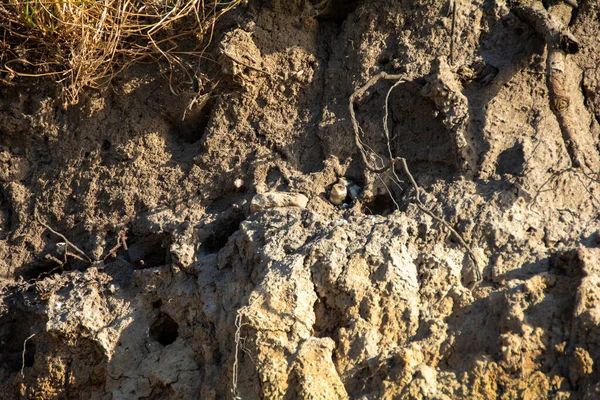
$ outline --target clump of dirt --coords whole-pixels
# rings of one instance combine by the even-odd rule
[[[452,64],[450,57],[452,15],[445,1],[332,2],[249,1],[222,18],[207,54],[219,62],[197,66],[213,82],[210,98],[175,94],[153,66],[139,66],[114,81],[110,92],[88,92],[79,106],[63,107],[52,84],[0,88],[0,343],[0,393],[7,398],[202,398],[444,399],[531,398],[592,399],[600,394],[599,357],[600,201],[598,169],[600,30],[598,5],[586,0],[570,11],[569,28],[581,44],[580,52],[566,56],[564,86],[577,122],[576,143],[586,162],[575,167],[548,91],[545,39],[504,1],[457,3]],[[394,81],[382,80],[355,100],[354,109],[367,159],[381,166],[392,156],[405,158],[420,189],[419,194],[400,165],[380,173],[369,172],[356,145],[349,109],[349,97],[380,71],[403,78],[390,94],[388,111],[389,143],[382,126],[386,96]],[[337,207],[327,199],[340,177],[360,188],[358,198],[349,196]],[[469,245],[471,258],[459,238],[431,215],[441,217]],[[93,261],[76,256],[75,245]],[[415,203],[417,193],[430,214]],[[473,257],[483,277],[478,281]]]

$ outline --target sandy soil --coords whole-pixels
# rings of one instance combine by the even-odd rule
[[[170,84],[157,65],[141,65],[116,79],[109,91],[88,91],[79,105],[64,108],[53,82],[18,81],[0,89],[0,398],[71,399],[578,399],[600,399],[600,159],[598,149],[600,123],[600,5],[594,0],[582,0],[576,10],[564,2],[550,7],[550,13],[563,20],[581,44],[580,52],[568,56],[564,71],[578,148],[586,162],[573,168],[559,122],[550,106],[544,38],[514,13],[506,1],[457,1],[454,61],[450,60],[452,13],[446,0],[330,2],[324,10],[309,2],[249,0],[221,20],[205,61],[198,66],[198,88],[188,87],[174,77]],[[355,142],[349,109],[349,97],[380,71],[403,76],[388,98],[389,152],[407,160],[426,208],[446,221],[470,246],[472,257],[450,229],[417,206],[415,189],[400,165],[381,174],[368,171]],[[357,100],[354,108],[371,164],[389,159],[383,127],[386,94],[395,81],[380,81]],[[330,189],[342,177],[360,187],[359,198],[338,207],[329,201]],[[64,258],[64,237],[86,254]],[[482,280],[477,282],[473,257],[481,269]]]

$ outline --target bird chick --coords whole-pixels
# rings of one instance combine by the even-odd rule
[[[338,206],[343,204],[346,198],[348,193],[347,191],[346,182],[341,179],[337,183],[333,185],[330,191],[329,199],[331,203]]]

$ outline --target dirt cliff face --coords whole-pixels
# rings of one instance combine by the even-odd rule
[[[116,79],[109,91],[88,93],[78,106],[63,108],[53,83],[0,87],[0,398],[163,399],[279,398],[426,399],[592,399],[600,397],[600,223],[600,164],[597,145],[600,128],[600,8],[596,1],[582,0],[576,9],[562,1],[548,10],[565,24],[581,44],[578,53],[568,55],[563,70],[577,148],[584,163],[576,168],[548,89],[545,40],[531,24],[516,15],[506,1],[457,2],[453,37],[451,5],[441,1],[279,2],[244,3],[221,20],[207,54],[211,61],[198,66],[198,91],[177,89],[177,75],[165,80],[155,65],[139,66]],[[418,193],[399,163],[391,171],[369,172],[358,150],[349,113],[349,97],[380,71],[402,76],[402,80],[381,80],[355,101],[354,109],[368,161],[380,165],[391,156],[405,158],[420,189]],[[336,207],[328,199],[332,185],[344,178],[360,187],[359,198]],[[395,84],[387,106],[389,143],[382,126],[388,89]],[[453,228],[471,249],[470,255],[449,227]],[[430,214],[417,206],[417,194]],[[66,239],[86,254],[78,254]]]

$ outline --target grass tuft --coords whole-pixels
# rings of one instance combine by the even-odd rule
[[[27,77],[53,76],[61,85],[68,104],[76,103],[84,87],[103,88],[117,74],[123,71],[136,62],[165,60],[171,69],[181,68],[189,74],[194,74],[191,65],[185,60],[191,56],[201,56],[212,38],[215,21],[244,0],[125,0],[3,0],[0,4],[0,73],[4,73],[5,83],[16,76]],[[193,48],[183,49],[180,43],[191,43],[188,39],[195,39]]]

